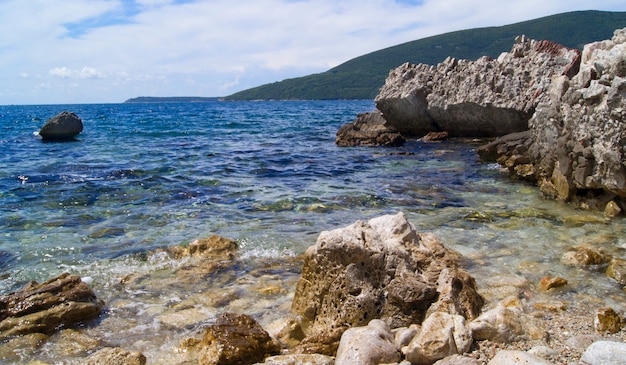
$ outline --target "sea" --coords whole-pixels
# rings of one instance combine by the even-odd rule
[[[267,327],[288,314],[299,273],[302,255],[320,233],[385,214],[403,212],[419,231],[435,233],[447,246],[463,253],[465,268],[476,278],[479,288],[494,290],[494,281],[523,283],[526,299],[544,295],[536,289],[543,276],[562,276],[569,284],[550,293],[550,300],[560,300],[571,306],[610,306],[619,311],[626,311],[626,293],[618,283],[604,274],[606,266],[574,267],[562,263],[564,253],[584,244],[610,255],[626,258],[626,223],[623,218],[607,219],[599,212],[581,211],[564,203],[546,200],[532,183],[512,180],[498,165],[479,161],[475,148],[486,141],[468,139],[437,142],[410,140],[402,147],[339,147],[334,144],[337,128],[376,108],[372,100],[340,101],[282,101],[0,106],[0,295],[15,291],[31,281],[43,282],[65,272],[80,275],[107,304],[99,319],[59,332],[37,346],[13,346],[6,363],[73,363],[102,346],[119,346],[144,353],[150,364],[184,364],[186,355],[180,344],[196,335],[222,311],[247,312]],[[186,285],[163,279],[185,264],[150,252],[163,248],[185,244],[215,234],[236,240],[239,248],[237,268],[221,270]],[[75,112],[83,121],[85,130],[70,142],[43,142],[37,133],[47,119],[63,111]],[[142,277],[140,283],[128,288],[121,284],[130,277]]]

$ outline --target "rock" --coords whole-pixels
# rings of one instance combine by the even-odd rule
[[[15,363],[19,363],[23,356],[34,355],[39,352],[41,347],[47,342],[49,336],[39,333],[32,333],[12,338],[5,342],[5,341],[0,342],[0,363],[4,364]]]
[[[265,357],[279,354],[281,348],[258,323],[252,318],[246,315],[231,313],[223,313],[217,319],[214,325],[209,326],[205,331],[201,343],[199,344],[200,352],[200,360],[202,364],[226,365],[233,364],[251,364],[263,361]]]
[[[146,357],[142,354],[138,352],[131,352],[117,347],[115,348],[104,348],[96,352],[80,363],[82,365],[107,365],[111,364],[122,365],[146,365]]]
[[[604,216],[608,218],[615,218],[621,215],[622,211],[621,206],[620,208],[619,204],[612,200],[606,204],[604,211]]]
[[[288,316],[288,317],[280,319],[270,324],[270,326],[266,328],[271,337],[277,340],[285,348],[290,348],[294,347],[300,343],[304,337],[304,333],[299,320],[293,316]]]
[[[606,197],[599,202],[597,209],[604,209],[606,203],[616,195],[622,198],[626,197],[626,168],[623,164],[625,148],[623,141],[626,130],[625,122],[626,112],[625,93],[626,81],[622,65],[626,48],[626,43],[623,36],[626,32],[626,28],[615,31],[613,39],[584,46],[580,71],[569,80],[562,78],[552,84],[550,89],[559,86],[559,91],[552,90],[553,97],[538,104],[535,113],[529,122],[529,127],[533,135],[533,145],[529,151],[531,159],[536,169],[535,175],[540,186],[554,184],[554,171],[558,169],[565,178],[565,182],[570,188],[568,194],[557,196],[561,200],[567,201],[581,195],[577,192],[593,191],[604,193]]]
[[[340,127],[336,134],[336,139],[335,143],[339,146],[402,146],[405,142],[404,137],[390,126],[383,118],[379,110],[370,113],[358,114],[355,121]]]
[[[537,357],[548,360],[556,358],[558,354],[555,350],[549,347],[545,346],[535,346],[526,352]]]
[[[268,357],[262,364],[269,365],[334,365],[335,361],[333,357],[325,355],[317,354],[290,354],[286,355],[280,355]]]
[[[567,285],[567,280],[561,277],[554,277],[546,276],[541,279],[540,284],[540,289],[543,291],[547,291],[551,289],[558,288]]]
[[[509,303],[505,301],[500,303],[494,308],[484,313],[469,324],[474,340],[490,340],[495,342],[506,343],[532,339],[539,339],[545,336],[545,330],[538,326],[535,322],[532,317],[524,313],[516,299]]]
[[[508,169],[513,176],[520,176],[517,171],[523,166],[530,164],[528,156],[528,150],[532,142],[530,130],[521,132],[513,133],[498,138],[491,142],[477,148],[476,151],[481,160],[489,162],[497,162]],[[530,177],[534,177],[531,172]]]
[[[372,218],[369,222],[358,221],[348,227],[320,233],[316,245],[308,248],[305,254],[302,274],[297,286],[292,305],[292,312],[301,316],[306,337],[295,351],[303,353],[320,353],[330,355],[335,353],[342,333],[349,327],[364,326],[373,319],[383,319],[393,328],[404,327],[422,322],[427,312],[433,305],[443,311],[451,310],[471,320],[479,315],[483,302],[482,297],[476,292],[475,281],[458,266],[459,254],[448,249],[433,235],[417,233],[414,226],[406,220],[403,213]],[[446,302],[437,305],[438,298]]]
[[[470,331],[466,325],[464,317],[441,312],[435,312],[424,321],[421,332],[415,337],[403,351],[407,360],[413,364],[422,365],[429,365],[448,356],[456,354],[462,354],[468,351],[472,343],[472,336]]]
[[[423,141],[430,142],[447,140],[449,136],[449,133],[445,131],[441,131],[443,132],[430,132],[423,137],[422,138]]]
[[[626,343],[621,342],[601,341],[597,341],[588,347],[583,354],[580,360],[580,365],[619,365],[624,364],[624,359],[626,359]]]
[[[606,271],[606,275],[616,280],[620,285],[626,285],[626,260],[619,258],[612,258],[608,266]]]
[[[13,336],[31,333],[41,333],[50,334],[61,327],[96,318],[105,304],[98,299],[92,290],[77,276],[65,273],[42,284],[33,281],[18,291],[0,296],[0,340]]]
[[[606,254],[601,250],[588,245],[581,245],[572,248],[562,255],[561,262],[564,264],[570,266],[583,267],[590,266],[603,265],[607,263],[611,260],[610,256]]]
[[[488,363],[488,365],[551,365],[550,362],[527,352],[514,350],[502,350],[497,353]]]
[[[595,314],[593,324],[596,332],[606,332],[611,334],[619,332],[626,322],[623,318],[610,307],[604,307],[598,309]]]
[[[43,140],[50,141],[54,141],[71,140],[75,138],[75,136],[82,132],[83,128],[82,120],[75,114],[70,112],[64,111],[53,117],[48,120],[41,129],[39,133]]]
[[[377,319],[373,319],[366,327],[354,327],[347,330],[343,333],[337,352],[335,362],[336,365],[349,365],[353,364],[370,365],[399,362],[401,358],[400,350],[396,347],[393,336],[388,325],[384,321]]]
[[[408,327],[403,327],[394,329],[395,335],[395,341],[397,348],[401,348],[408,345],[411,341],[421,330],[421,325],[413,324]]]
[[[391,71],[375,100],[376,105],[390,125],[402,133],[422,136],[430,132],[446,131],[453,137],[499,136],[528,129],[528,122],[538,102],[548,96],[544,93],[554,75],[570,74],[577,69],[580,62],[580,52],[551,42],[520,38],[511,51],[495,60],[485,57],[472,61],[448,58],[437,66],[404,64]]]
[[[480,363],[475,359],[467,357],[460,355],[451,355],[434,363],[433,365],[479,365]]]

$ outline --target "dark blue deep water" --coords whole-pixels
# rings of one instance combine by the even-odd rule
[[[210,320],[220,310],[241,311],[266,321],[286,315],[298,272],[288,267],[211,279],[194,288],[180,288],[158,283],[162,271],[174,268],[181,263],[146,261],[145,253],[160,247],[183,245],[214,233],[237,240],[244,262],[296,257],[314,243],[319,233],[380,215],[403,211],[419,231],[431,231],[467,258],[464,263],[489,300],[498,300],[498,291],[489,287],[490,280],[527,280],[532,288],[545,275],[566,277],[570,285],[551,296],[572,306],[606,305],[625,310],[626,292],[599,269],[572,268],[560,262],[563,254],[574,246],[590,244],[620,258],[626,248],[626,225],[623,219],[607,220],[601,214],[575,210],[562,203],[543,200],[534,185],[512,181],[495,165],[479,162],[474,150],[481,141],[454,140],[432,144],[413,139],[400,148],[339,148],[334,143],[336,130],[360,113],[374,110],[373,101],[277,101],[269,102],[234,102],[33,106],[0,106],[0,294],[19,288],[31,280],[44,281],[64,272],[81,275],[108,304],[97,325],[85,328],[89,335],[109,345],[118,345],[147,354],[150,364],[172,364],[180,339],[196,328],[190,324]],[[73,142],[43,143],[37,133],[47,119],[66,109],[82,118],[85,130]],[[17,356],[24,361],[41,359],[57,363],[86,355],[84,351],[70,355],[57,348],[54,337],[41,349]],[[235,299],[223,308],[212,308],[191,293],[225,292]],[[142,274],[155,278],[145,290],[128,291],[119,285],[124,277]],[[168,313],[176,310],[175,303],[201,317],[173,327]]]

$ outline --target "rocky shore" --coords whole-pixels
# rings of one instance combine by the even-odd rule
[[[449,58],[437,66],[405,64],[391,71],[376,100],[377,110],[370,115],[380,115],[384,122],[376,120],[377,129],[368,128],[361,116],[338,131],[336,143],[341,146],[370,145],[382,134],[389,135],[398,134],[407,138],[420,138],[430,132],[447,132],[450,137],[502,137],[497,141],[478,149],[479,155],[486,161],[498,162],[515,177],[536,182],[545,197],[565,201],[587,209],[606,210],[607,216],[618,216],[623,211],[626,192],[625,139],[626,29],[617,29],[612,39],[585,45],[582,52],[547,41],[534,40],[519,36],[510,52],[501,54],[496,60],[485,57],[472,61]]]
[[[160,322],[181,328],[193,328],[192,333],[180,341],[164,364],[403,364],[623,364],[626,351],[626,319],[623,313],[602,305],[602,301],[582,303],[591,299],[578,298],[582,305],[571,309],[566,302],[553,299],[553,294],[568,283],[566,278],[545,276],[539,284],[515,277],[500,276],[489,279],[482,289],[463,267],[469,259],[448,248],[433,234],[418,232],[402,213],[375,218],[323,233],[298,261],[302,265],[288,314],[277,318],[265,328],[251,315],[226,311],[219,313],[202,311],[241,299],[225,287],[220,291],[195,293],[158,317]],[[80,328],[103,325],[114,316],[113,308],[121,308],[119,303],[107,303],[108,313],[100,312],[106,306],[80,278],[66,274],[42,284],[33,283],[21,290],[0,296],[0,355],[9,362],[20,362],[20,354],[42,347],[54,336],[67,351],[74,351],[75,364],[149,364],[142,353],[107,344],[107,340],[92,337]],[[161,285],[190,288],[196,283],[232,275],[239,265],[238,244],[227,238],[214,236],[151,253],[149,257],[168,257],[182,263],[171,275],[157,278]],[[595,251],[581,248],[562,258],[582,268],[598,266],[597,260],[615,260]],[[138,275],[125,276],[119,284],[127,291],[140,290],[150,292],[150,277]],[[617,280],[626,279],[626,267],[623,260],[610,264]],[[275,285],[265,285],[263,291],[281,291]],[[253,274],[257,281],[264,276]]]

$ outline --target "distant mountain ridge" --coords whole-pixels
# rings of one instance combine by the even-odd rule
[[[179,97],[150,97],[142,96],[128,99],[123,103],[152,103],[175,102],[209,102],[221,100],[219,97],[197,97],[193,96]]]
[[[626,27],[626,12],[578,11],[554,15],[504,26],[479,28],[453,32],[412,41],[373,52],[350,60],[325,72],[276,82],[241,91],[223,98],[223,100],[304,100],[335,99],[374,99],[384,82],[390,70],[406,62],[431,64],[435,65],[449,56],[457,58],[474,60],[482,56],[498,57],[502,52],[510,51],[516,36],[520,35],[539,40],[549,40],[573,48],[581,49],[587,43],[611,38],[615,29]]]

